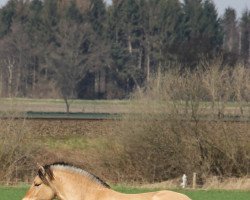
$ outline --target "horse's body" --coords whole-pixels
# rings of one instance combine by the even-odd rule
[[[34,182],[29,190],[23,200],[51,200],[55,198],[58,198],[62,200],[190,200],[190,198],[185,195],[176,192],[168,191],[151,192],[147,193],[135,194],[126,194],[120,193],[110,189],[109,185],[104,182],[97,177],[81,169],[65,164],[60,164],[56,164],[48,165],[39,168],[38,175],[35,177]]]

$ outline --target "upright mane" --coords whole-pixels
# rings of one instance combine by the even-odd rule
[[[110,188],[110,186],[105,182],[101,179],[95,175],[91,173],[86,171],[87,170],[82,169],[68,163],[61,162],[57,162],[49,165],[45,165],[44,168],[46,171],[50,171],[51,174],[52,172],[52,176],[53,178],[53,174],[52,169],[64,169],[64,170],[79,174],[84,176],[88,178],[92,181],[106,188]],[[39,172],[38,173],[39,175]]]

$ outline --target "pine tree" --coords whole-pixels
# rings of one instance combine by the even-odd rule
[[[183,13],[182,11],[180,2],[177,0],[170,0],[166,1],[162,0],[159,4],[160,8],[159,7],[160,12],[159,19],[158,18],[159,23],[158,28],[159,32],[156,36],[158,37],[159,43],[158,45],[160,49],[159,51],[160,51],[159,59],[163,61],[164,62],[163,66],[167,67],[166,66],[171,62],[176,60],[179,49],[178,47],[181,40],[181,29],[183,17]]]
[[[204,50],[204,54],[207,54],[208,58],[212,58],[215,57],[221,48],[223,38],[222,36],[221,27],[219,21],[218,14],[216,10],[216,8],[214,4],[211,0],[205,0],[203,4],[203,11],[201,29],[203,32],[203,38],[204,44],[203,42]]]
[[[220,49],[222,39],[221,34],[221,29],[216,9],[213,2],[210,0],[205,0],[204,2],[201,0],[184,0],[184,21],[182,29],[183,33],[183,41],[182,48],[184,51],[180,54],[180,58],[181,62],[189,66],[190,67],[194,67],[198,63],[200,59],[206,58],[211,59]]]
[[[140,8],[141,2],[140,0],[129,0],[127,1],[114,1],[112,6],[110,9],[110,13],[108,21],[108,33],[110,41],[112,45],[111,54],[113,60],[113,64],[114,70],[113,77],[116,77],[116,81],[119,82],[119,86],[126,92],[130,92],[134,86],[140,87],[140,85],[144,76],[144,70],[142,64],[142,44],[143,30],[141,24],[142,17]]]
[[[232,8],[227,8],[225,11],[225,12],[221,21],[222,28],[223,34],[223,45],[224,57],[224,61],[226,64],[233,65],[237,62],[239,49],[239,32],[237,22],[236,11]]]
[[[103,0],[91,0],[90,3],[90,7],[88,13],[88,15],[89,19],[94,31],[99,35],[101,36],[105,35],[105,31],[106,17],[107,19],[106,14],[107,16],[106,11],[105,4]]]
[[[0,10],[0,37],[1,37],[7,34],[10,30],[13,19],[16,13],[16,7],[17,1],[15,0],[9,0],[6,5]]]
[[[49,30],[50,29],[56,26],[60,20],[60,18],[58,6],[58,2],[54,0],[44,0],[43,17],[44,22],[46,26]]]
[[[242,15],[240,22],[241,39],[240,44],[240,55],[241,59],[246,65],[250,64],[250,12],[249,10],[245,10]]]
[[[76,2],[75,1],[71,1],[67,7],[66,6],[65,16],[67,20],[71,20],[77,23],[79,23],[83,22],[83,17],[80,11],[77,6]]]

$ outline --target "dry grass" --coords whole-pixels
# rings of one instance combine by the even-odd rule
[[[206,179],[206,183],[203,186],[203,188],[207,189],[232,190],[249,190],[250,186],[250,179],[249,177],[235,178],[224,178],[220,179],[219,177],[212,177]]]
[[[244,190],[249,191],[250,185],[250,179],[249,177],[235,178],[220,178],[216,176],[212,176],[214,177],[208,177],[203,185],[200,185],[196,186],[200,189],[209,190]],[[172,189],[180,189],[181,177],[178,178],[169,180],[157,183],[150,183],[140,184],[136,183],[129,186],[132,186],[137,188],[152,189],[167,189],[165,188]],[[190,180],[190,184],[187,187],[187,189],[192,188],[192,185]],[[192,176],[188,178],[192,179]]]

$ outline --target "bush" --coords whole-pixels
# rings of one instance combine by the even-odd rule
[[[244,106],[243,102],[247,102],[248,98],[246,94],[250,93],[249,83],[249,78],[244,74],[249,74],[249,70],[239,65],[239,69],[227,69],[221,70],[215,65],[195,72],[186,72],[181,74],[176,71],[170,71],[165,74],[158,74],[156,77],[152,78],[146,87],[141,89],[134,94],[130,112],[122,120],[122,125],[116,130],[111,143],[106,146],[108,150],[101,153],[103,164],[115,172],[111,175],[118,181],[137,181],[152,182],[165,180],[178,177],[185,173],[191,177],[192,172],[197,172],[200,177],[201,183],[205,181],[207,177],[211,175],[224,176],[242,176],[246,175],[250,169],[248,164],[250,155],[249,136],[249,124],[243,121],[238,123],[225,121],[226,117],[233,115],[244,117],[249,117],[248,106]],[[235,80],[240,79],[238,70],[240,70],[241,77],[243,82]],[[234,106],[229,106],[234,101]]]
[[[35,141],[33,137],[30,133],[29,127],[24,119],[20,113],[7,113],[4,117],[0,119],[1,130],[0,133],[0,181],[8,184],[14,181],[25,181],[26,175],[31,173],[34,165],[35,156],[38,148],[35,146],[34,141]]]

